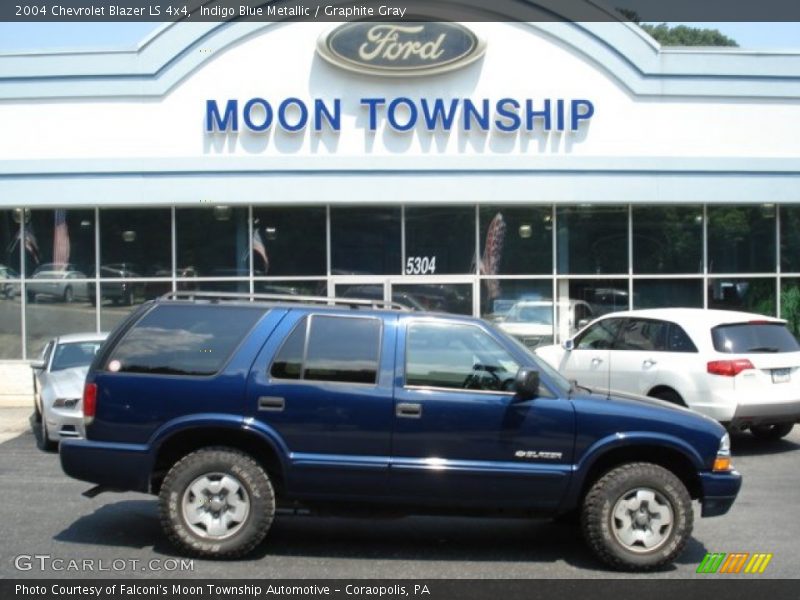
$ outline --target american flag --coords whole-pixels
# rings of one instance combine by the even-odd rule
[[[24,242],[23,246],[25,250],[30,253],[36,264],[39,264],[39,250],[37,241],[32,230],[26,226],[24,236]],[[8,248],[6,253],[9,255],[14,251],[22,238],[22,227],[21,225],[16,237]]]
[[[503,252],[506,229],[506,224],[501,213],[498,211],[490,223],[487,231],[483,255],[479,267],[480,274],[485,275],[497,275],[499,271],[499,267]],[[486,280],[489,298],[495,298],[499,296],[500,292],[499,282],[494,279]]]
[[[253,248],[254,252],[259,254],[262,258],[264,262],[265,266],[265,273],[267,273],[269,269],[269,260],[267,254],[266,248],[260,234],[259,228],[255,226],[252,238]]]
[[[66,211],[63,209],[57,209],[54,213],[54,230],[53,253],[53,263],[66,265],[69,261],[70,255],[70,241],[66,221]]]

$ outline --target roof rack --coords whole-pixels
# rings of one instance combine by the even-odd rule
[[[409,308],[397,302],[391,301],[371,299],[297,295],[235,292],[172,291],[164,294],[157,300],[175,300],[184,299],[189,300],[200,299],[212,301],[218,301],[227,299],[238,300],[247,300],[251,301],[262,300],[277,302],[347,306],[351,308],[370,308],[377,309],[381,308],[402,311],[409,311]]]

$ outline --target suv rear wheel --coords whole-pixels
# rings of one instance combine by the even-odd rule
[[[178,548],[197,556],[216,558],[229,558],[241,556],[249,552],[261,542],[267,533],[274,517],[275,507],[274,491],[267,473],[251,456],[231,448],[211,447],[198,450],[184,457],[172,467],[163,481],[159,497],[162,526],[170,539]]]
[[[751,432],[756,438],[767,441],[775,441],[784,437],[790,433],[794,427],[794,423],[779,423],[775,424],[771,424],[755,425],[751,427]]]
[[[693,523],[691,499],[683,483],[672,473],[663,467],[649,463],[630,463],[611,470],[594,483],[584,500],[582,516],[582,527],[588,544],[599,558],[614,568],[635,571],[651,570],[670,563],[681,553],[691,534]]]

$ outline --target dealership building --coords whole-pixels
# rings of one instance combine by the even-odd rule
[[[616,309],[675,306],[741,309],[788,318],[795,329],[800,315],[800,54],[720,48],[662,48],[631,22],[549,22],[379,23],[253,22],[165,24],[135,50],[0,55],[0,361],[32,360],[53,334],[109,330],[137,304],[171,290],[305,294],[393,299],[410,307],[474,314],[502,322],[527,308],[528,345],[567,338],[585,320]]]

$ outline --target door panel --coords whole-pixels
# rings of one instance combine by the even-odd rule
[[[622,324],[622,319],[616,318],[598,320],[574,339],[574,348],[564,354],[559,370],[568,378],[576,380],[579,384],[604,390],[610,388],[611,348]]]
[[[393,417],[392,379],[394,374],[395,327],[392,319],[378,320],[382,324],[376,384],[324,380],[337,377],[321,361],[295,369],[285,364],[273,370],[269,361],[272,356],[283,351],[284,340],[287,345],[291,343],[290,333],[297,328],[306,339],[304,315],[293,311],[281,324],[260,354],[251,373],[248,391],[248,407],[250,415],[277,433],[290,455],[289,489],[298,496],[348,496],[373,495],[378,491],[386,488]],[[325,317],[309,315],[312,329],[307,337],[313,342],[313,318],[355,318],[377,320],[370,317]],[[300,356],[314,356],[310,347],[301,351]]]
[[[396,406],[417,406],[416,416],[403,415],[396,411],[390,474],[392,492],[405,501],[429,505],[459,504],[464,507],[548,508],[557,505],[566,487],[572,455],[575,416],[569,400],[543,397],[517,403],[513,394],[502,390],[506,377],[516,372],[517,366],[489,343],[483,345],[473,344],[475,334],[496,343],[489,333],[476,325],[448,325],[435,332],[436,324],[406,319],[409,329],[400,329],[398,343],[399,363],[407,366],[397,377]],[[458,364],[458,356],[467,356],[468,364]]]

